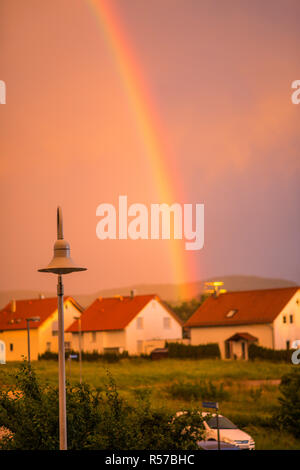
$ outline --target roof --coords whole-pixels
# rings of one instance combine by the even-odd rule
[[[246,340],[250,342],[254,342],[258,340],[258,338],[246,332],[244,333],[238,333],[240,332],[234,334],[234,335],[227,339],[227,341],[238,341],[241,339],[242,339]]]
[[[299,287],[291,287],[289,288],[284,288],[244,291],[222,293],[216,298],[212,296],[208,297],[204,302],[188,320],[184,326],[194,327],[234,325],[257,324],[272,323],[285,306],[299,289]]]
[[[85,310],[81,316],[81,331],[98,331],[121,330],[125,328],[138,314],[151,300],[157,300],[180,324],[182,323],[170,309],[165,306],[155,294],[148,295],[120,296],[105,298],[98,298]],[[69,326],[66,331],[69,332],[78,332],[78,319]]]
[[[36,322],[30,322],[30,329],[36,329],[50,316],[54,313],[57,308],[57,297],[52,298],[43,298],[22,300],[10,301],[0,312],[0,331],[13,330],[23,330],[27,328],[26,318],[37,316],[40,317],[40,321]],[[65,297],[64,299],[65,303],[67,300],[71,301],[78,310],[82,311],[82,307],[71,297]],[[15,311],[12,311],[13,302],[15,302]]]

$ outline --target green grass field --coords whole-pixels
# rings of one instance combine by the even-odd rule
[[[255,440],[257,449],[300,449],[300,441],[289,434],[280,432],[276,423],[267,424],[278,404],[278,382],[283,375],[293,370],[296,366],[283,363],[207,360],[186,360],[166,359],[158,361],[152,361],[145,359],[122,359],[119,363],[91,362],[84,362],[82,366],[83,381],[101,390],[107,380],[107,370],[109,370],[115,380],[121,396],[131,403],[135,403],[138,397],[145,394],[149,395],[153,406],[157,408],[163,407],[173,413],[179,410],[201,406],[202,399],[212,398],[197,395],[197,391],[201,390],[201,384],[211,381],[218,391],[222,383],[223,391],[220,395],[220,412],[232,420],[246,431],[250,433]],[[42,382],[54,385],[58,385],[58,363],[53,361],[39,361],[32,364]],[[19,363],[9,363],[0,367],[0,388],[14,388],[14,374]],[[79,362],[71,362],[71,368],[66,360],[66,378],[73,384],[79,381]]]

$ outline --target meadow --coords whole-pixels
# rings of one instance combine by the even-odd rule
[[[147,396],[151,401],[152,406],[156,408],[164,408],[173,413],[179,410],[200,407],[202,400],[215,399],[219,401],[220,413],[226,416],[246,431],[250,433],[255,440],[257,449],[300,449],[300,440],[295,439],[291,434],[280,431],[271,417],[278,406],[279,384],[282,376],[297,367],[286,363],[209,360],[193,360],[165,359],[157,361],[135,358],[137,359],[123,359],[116,363],[108,363],[103,361],[91,362],[82,362],[82,380],[99,390],[104,389],[108,371],[114,378],[120,395],[130,403],[137,403],[139,399]],[[37,361],[32,363],[39,379],[45,384],[58,385],[58,363],[54,361]],[[14,389],[14,374],[17,369],[18,363],[9,363],[0,367],[0,388],[9,388]],[[71,364],[66,360],[66,378],[72,384],[79,383],[79,363],[73,360]]]

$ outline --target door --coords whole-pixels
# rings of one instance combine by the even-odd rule
[[[246,359],[246,344],[243,340],[241,343],[242,355],[242,359]]]
[[[231,342],[229,341],[225,341],[225,357],[226,359],[230,359],[231,357]]]
[[[139,354],[143,353],[143,340],[137,340],[137,353]]]
[[[0,340],[0,364],[5,364],[6,362],[6,350],[4,341]]]

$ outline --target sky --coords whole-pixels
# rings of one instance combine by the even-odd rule
[[[36,272],[51,260],[56,236],[56,209],[59,204],[63,208],[65,238],[69,241],[75,262],[89,269],[85,272],[66,276],[67,289],[82,294],[104,289],[149,283],[191,282],[207,278],[241,274],[281,278],[300,283],[299,255],[299,192],[300,106],[291,103],[292,82],[300,78],[299,52],[300,34],[299,24],[300,4],[297,0],[225,0],[94,0],[0,0],[0,79],[6,83],[6,105],[0,105],[0,198],[2,223],[0,253],[1,265],[0,290],[22,289],[54,291],[56,282],[53,276]],[[129,204],[142,203],[148,207],[155,203],[204,204],[204,248],[198,251],[186,251],[183,240],[99,240],[96,235],[98,205],[102,203],[117,205],[119,195],[127,195]],[[104,23],[107,10],[114,22]]]

